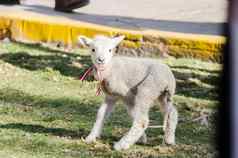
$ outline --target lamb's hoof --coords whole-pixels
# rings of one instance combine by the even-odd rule
[[[175,145],[176,143],[175,144],[175,139],[172,135],[171,137],[165,137],[165,143],[168,145]]]
[[[114,144],[113,148],[117,151],[125,150],[129,148],[129,145],[121,142],[118,142]]]
[[[96,137],[90,136],[90,135],[86,137],[85,142],[89,144],[90,143],[96,142]]]

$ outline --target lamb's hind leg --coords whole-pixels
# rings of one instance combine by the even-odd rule
[[[97,113],[96,122],[95,122],[93,127],[90,133],[86,138],[85,141],[88,143],[96,141],[96,138],[100,137],[100,136],[102,129],[105,118],[109,116],[113,109],[113,107],[117,99],[113,97],[109,96],[106,96],[105,99],[104,104],[103,102]]]
[[[163,129],[165,133],[164,139],[166,144],[171,144],[171,145],[175,144],[175,132],[178,120],[177,121],[178,115],[176,108],[173,106],[172,101],[171,94],[170,96],[169,92],[166,92],[160,96],[159,99],[161,105],[160,106],[162,112],[164,116],[163,125]]]

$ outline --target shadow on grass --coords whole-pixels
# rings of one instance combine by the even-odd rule
[[[179,95],[195,98],[210,100],[215,100],[219,99],[219,88],[217,87],[204,87],[204,86],[193,83],[186,81],[177,81],[176,86],[177,86],[176,90],[176,94]]]
[[[211,100],[215,100],[219,99],[219,87],[221,80],[221,76],[219,71],[212,71],[196,68],[183,66],[181,67],[176,67],[176,68],[177,69],[172,69],[172,71],[177,81],[176,84],[176,94],[194,98],[197,98]],[[173,66],[170,68],[175,68]]]
[[[39,46],[38,45],[20,44],[26,47],[41,51],[48,52],[48,54],[36,55],[31,55],[30,53],[22,51],[13,53],[7,53],[0,55],[0,60],[2,60],[15,66],[26,69],[31,71],[42,70],[46,69],[47,68],[51,68],[56,71],[59,71],[62,75],[76,77],[80,77],[86,69],[90,66],[91,66],[91,61],[90,56],[68,53],[62,51],[50,49],[50,48]]]
[[[77,54],[66,52],[62,50],[54,48],[48,47],[49,46],[44,46],[41,44],[37,43],[33,44],[29,43],[24,43],[14,42],[14,44],[19,46],[22,47],[27,47],[25,48],[30,49],[45,52],[43,53],[58,54],[63,54],[73,57],[81,56],[78,54]],[[60,42],[59,44],[61,44]],[[59,47],[61,47],[60,45]]]
[[[8,124],[0,125],[0,128],[3,129],[18,129],[26,132],[35,133],[50,134],[56,136],[65,137],[78,138],[85,137],[88,132],[83,129],[82,128],[76,131],[64,129],[62,128],[48,128],[41,125],[26,124],[20,123],[10,123]]]
[[[85,101],[80,99],[75,100],[70,98],[56,98],[52,99],[47,97],[32,95],[25,93],[22,91],[14,89],[4,88],[6,89],[0,89],[0,100],[4,102],[14,104],[12,105],[18,106],[16,105],[28,106],[40,109],[41,113],[40,118],[43,122],[44,121],[49,118],[42,113],[48,112],[51,117],[62,120],[66,120],[66,116],[72,116],[70,120],[79,121],[85,124],[77,126],[77,130],[72,130],[61,128],[51,128],[40,125],[17,123],[0,124],[0,128],[5,129],[17,129],[28,132],[33,133],[40,133],[58,136],[63,137],[69,137],[77,139],[77,138],[84,137],[89,133],[88,129],[89,125],[93,123],[95,119],[97,109],[95,105],[98,101],[90,100]],[[110,123],[107,123],[107,131],[103,135],[102,140],[112,145],[112,142],[119,140],[118,133],[122,133],[119,131],[122,129],[126,131],[125,128],[129,128],[129,123],[126,116],[125,111],[121,109],[117,109],[115,115],[111,116]],[[162,141],[162,137],[158,137],[158,135],[163,135],[162,130],[149,129],[151,139],[151,143],[147,144],[147,146],[152,146],[155,144],[160,144]],[[160,120],[160,113],[155,110],[151,116],[156,119]],[[119,126],[119,129],[115,128]],[[49,121],[54,121],[54,119],[52,120]],[[117,121],[120,120],[120,122]]]
[[[219,74],[223,71],[221,70],[212,70],[200,68],[196,68],[189,66],[171,66],[170,64],[170,68],[177,69],[183,69],[194,70],[210,73],[215,73]]]
[[[58,119],[68,121],[79,121],[84,124],[81,127],[80,123],[77,127],[78,129],[77,131],[69,130],[61,128],[47,128],[43,126],[39,125],[34,125],[17,123],[13,123],[4,125],[0,125],[0,128],[13,129],[20,129],[28,132],[37,133],[47,133],[52,134],[58,136],[69,136],[73,138],[84,137],[90,132],[84,129],[92,128],[91,126],[95,120],[96,113],[99,108],[95,105],[99,105],[99,101],[87,99],[88,100],[82,99],[60,98],[52,99],[47,97],[41,96],[31,95],[19,90],[6,88],[4,89],[0,89],[0,100],[6,103],[9,103],[18,106],[18,105],[32,107],[41,111],[40,120],[46,122],[53,121]],[[103,136],[104,140],[110,142],[117,140],[120,138],[113,136],[111,132],[107,132],[108,134]],[[122,119],[120,117],[120,122],[116,122],[119,126],[123,126],[126,121],[126,118]],[[115,122],[120,115],[116,114],[115,113],[115,117],[111,117],[110,121]],[[111,129],[112,127],[114,130],[114,123],[110,123],[106,126]],[[118,124],[121,122],[123,125]]]
[[[172,70],[174,74],[176,79],[185,80],[187,80],[191,78],[197,79],[204,83],[209,84],[214,86],[218,86],[221,80],[220,74],[218,73],[210,73],[207,75],[203,74],[199,74],[199,73],[193,71],[187,72],[181,72],[176,70]]]
[[[48,55],[40,55],[34,56],[24,52],[20,52],[18,53],[14,53],[4,54],[0,56],[0,59],[4,60],[4,61],[28,70],[34,71],[39,70],[43,70],[49,67],[57,71],[66,76],[71,76],[77,78],[81,76],[89,66],[90,60],[90,56],[84,56],[77,62],[82,64],[82,67],[80,68],[71,64],[74,62],[75,58],[68,57],[66,58],[56,54]],[[188,83],[187,81],[190,78],[194,78],[200,80],[201,82],[215,86],[219,86],[220,78],[216,73],[208,73],[211,75],[204,75],[193,72],[194,71],[188,72],[180,72],[173,69],[174,76],[175,74],[176,79],[184,80],[184,82],[177,82],[177,94],[179,94],[191,97],[205,99],[217,99],[218,95],[218,88],[206,88],[200,85]],[[87,80],[92,80],[93,78],[91,77]]]
[[[66,98],[50,98],[42,96],[31,95],[19,90],[14,89],[4,88],[5,89],[0,89],[0,100],[4,102],[13,104],[17,105],[30,106],[36,108],[45,108],[50,109],[54,108],[55,109],[59,111],[57,112],[64,114],[64,112],[70,114],[72,114],[78,116],[82,116],[82,115],[87,119],[92,119],[92,118],[96,113],[97,107],[94,105],[99,105],[99,102],[98,102],[94,100],[89,100],[85,101],[84,99],[80,100],[81,99],[73,99],[65,97]]]
[[[44,121],[53,121],[56,119],[64,120],[66,116],[71,116],[71,120],[79,120],[86,123],[92,122],[95,118],[97,107],[94,105],[98,103],[92,100],[89,102],[85,102],[81,100],[75,100],[68,98],[59,98],[53,99],[41,96],[33,96],[29,94],[23,92],[19,90],[6,88],[4,89],[0,89],[0,100],[6,103],[10,103],[14,105],[28,106],[40,109],[42,111],[40,119]],[[78,130],[76,131],[60,128],[48,128],[41,125],[36,125],[17,123],[12,123],[10,124],[0,125],[0,128],[11,129],[18,129],[23,130],[27,132],[38,133],[48,133],[57,136],[63,136],[75,138],[81,137],[85,137],[89,132],[82,127],[78,126]]]

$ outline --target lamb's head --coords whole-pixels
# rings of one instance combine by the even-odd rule
[[[79,41],[81,44],[90,48],[91,53],[91,57],[92,61],[96,67],[100,70],[104,70],[109,63],[110,65],[110,62],[112,58],[116,47],[124,38],[124,36],[120,36],[112,38],[107,37],[103,36],[96,36],[95,38],[91,39],[84,36],[79,36]]]

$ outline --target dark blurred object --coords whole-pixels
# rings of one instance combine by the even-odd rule
[[[230,76],[229,76],[231,80],[230,85],[228,84],[229,89],[231,94],[230,103],[231,101],[231,109],[230,118],[232,130],[231,131],[231,154],[232,158],[238,158],[238,0],[232,0],[231,2],[230,0],[230,5],[229,12],[230,10],[229,19],[229,46],[229,52],[230,54],[227,63],[229,64],[228,68],[230,69]]]
[[[20,4],[20,1],[18,0],[0,0],[0,4],[10,5],[19,4]]]
[[[72,12],[73,9],[75,9],[85,6],[89,4],[89,0],[55,0],[55,10],[65,12]]]
[[[219,129],[218,133],[219,143],[219,150],[221,158],[238,158],[238,8],[238,0],[230,0],[229,3],[228,13],[229,17],[228,18],[229,24],[225,31],[226,31],[227,39],[226,47],[224,51],[224,61],[223,78],[221,86],[222,86],[221,96],[222,102],[222,106],[220,107],[219,118]]]

